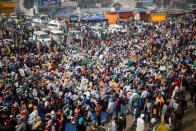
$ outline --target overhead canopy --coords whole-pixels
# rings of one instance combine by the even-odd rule
[[[110,24],[116,24],[118,20],[119,16],[117,13],[109,12],[108,12],[104,15],[107,17],[109,25]]]
[[[127,13],[132,12],[130,10],[120,9],[121,10],[116,10],[115,13],[122,14],[123,13]]]
[[[134,10],[140,13],[151,13],[151,11],[143,8],[137,8]]]
[[[160,22],[166,20],[166,14],[164,13],[149,13],[151,14],[145,13],[140,13],[140,16],[142,20],[145,20],[155,22]]]
[[[60,16],[69,17],[73,14],[72,13],[68,13],[64,10],[66,9],[61,9],[55,12],[56,17],[57,16]]]
[[[110,24],[114,24],[118,22],[116,21],[120,18],[121,19],[127,19],[134,16],[134,12],[129,10],[121,9],[122,10],[117,10],[113,12],[114,11],[110,12],[106,12],[106,14],[105,14]]]
[[[127,19],[134,16],[134,15],[133,11],[122,9],[118,10],[114,11],[116,12],[113,12],[119,15],[119,18],[123,19]]]
[[[105,16],[98,14],[97,15],[93,15],[85,16],[80,19],[83,21],[106,21],[107,20]]]
[[[185,13],[185,10],[183,9],[170,9],[169,11],[168,9],[168,14],[171,15],[181,15]]]

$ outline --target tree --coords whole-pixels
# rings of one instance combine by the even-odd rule
[[[194,0],[190,0],[187,2],[196,4],[196,1]]]
[[[116,9],[114,10],[118,10],[123,6],[119,3],[117,2],[113,4],[113,7]]]
[[[28,9],[33,8],[34,2],[34,0],[24,0],[23,5],[24,3],[24,7]]]

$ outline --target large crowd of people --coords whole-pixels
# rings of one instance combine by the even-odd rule
[[[84,29],[81,40],[77,41],[69,41],[75,36],[66,35],[63,40],[63,44],[57,45],[53,41],[49,47],[45,46],[41,47],[35,42],[29,42],[28,38],[32,32],[24,27],[23,29],[16,29],[17,25],[10,32],[4,24],[0,28],[0,130],[8,131],[29,131],[33,130],[56,131],[68,130],[67,124],[70,123],[79,131],[105,131],[109,128],[112,131],[122,131],[126,129],[126,123],[132,124],[126,120],[127,113],[133,117],[133,123],[132,128],[136,128],[137,131],[144,131],[147,124],[151,125],[153,130],[161,130],[160,128],[167,130],[171,129],[177,122],[182,120],[187,103],[186,96],[187,91],[191,91],[191,99],[195,100],[196,69],[195,71],[196,64],[195,54],[196,36],[195,15],[187,14],[174,18],[168,17],[166,21],[155,23],[148,23],[141,21],[136,21],[122,22],[121,24],[130,30],[127,32],[118,32],[110,33],[106,31],[100,31],[98,37],[92,37],[92,29]]]

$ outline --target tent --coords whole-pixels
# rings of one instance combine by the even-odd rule
[[[164,21],[166,19],[166,15],[163,13],[155,13],[151,14],[151,21],[156,22]]]
[[[154,12],[150,10],[142,9],[138,9],[138,10],[140,14],[141,19],[144,20],[155,22],[160,22],[166,20],[166,14],[161,12]]]
[[[129,10],[125,10],[121,9],[121,10],[114,11],[119,15],[119,18],[123,19],[127,19],[134,16],[134,13],[133,12]]]
[[[121,14],[131,12],[129,10],[121,9],[120,10],[116,10],[115,13]]]
[[[183,9],[171,9],[167,11],[167,12],[170,17],[177,17],[182,15],[185,14],[185,10]]]
[[[92,21],[90,22],[95,21],[106,21],[107,19],[106,20],[105,16],[98,14],[94,15],[91,15],[82,17],[81,20],[82,21]]]
[[[108,20],[108,23],[111,24],[116,24],[119,18],[118,14],[113,12],[107,12],[105,15]]]
[[[120,19],[127,19],[134,16],[134,12],[129,10],[121,9],[119,10],[117,10],[113,12],[106,12],[105,15],[107,17],[109,24],[116,24],[119,18]]]

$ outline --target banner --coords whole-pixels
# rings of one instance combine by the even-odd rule
[[[41,5],[44,7],[48,7],[57,6],[58,5],[58,1],[60,0],[41,0],[42,5],[41,3]]]

